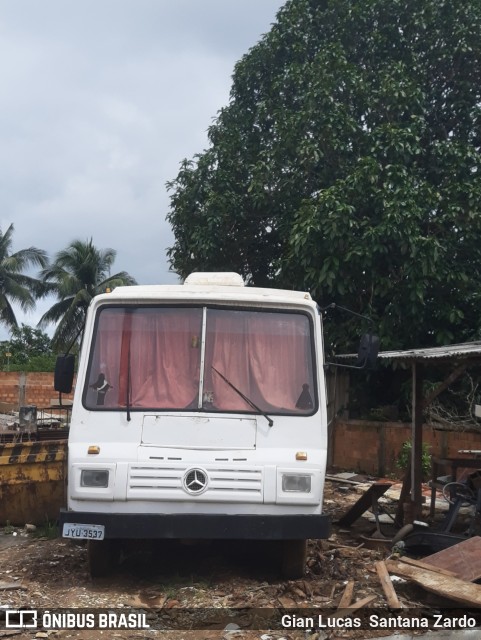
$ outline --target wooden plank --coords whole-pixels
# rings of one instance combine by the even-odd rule
[[[338,525],[343,526],[350,526],[369,509],[373,506],[373,502],[375,503],[393,484],[389,482],[374,482],[369,488],[347,512],[341,518],[338,522]]]
[[[395,591],[384,561],[379,561],[375,563],[375,567],[382,587],[388,603],[388,606],[392,609],[401,609],[402,606],[399,600]]]
[[[348,479],[338,478],[338,477],[326,474],[325,479],[333,482],[337,482],[343,484],[349,484],[358,486],[359,485],[367,484],[366,480],[365,482],[356,481]]]
[[[430,565],[422,561],[417,560],[410,558],[406,556],[403,556],[398,559],[400,562],[409,564],[413,566],[416,566],[423,569],[434,571],[441,574],[448,576],[454,577],[458,577],[455,572],[440,568],[433,565]]]
[[[412,431],[411,440],[412,444],[411,455],[411,507],[412,511],[410,516],[414,520],[420,517],[422,510],[422,454],[423,432],[423,400],[422,396],[423,392],[424,366],[420,363],[415,361],[412,365]]]
[[[361,608],[367,606],[377,599],[377,596],[373,595],[374,596],[369,596],[355,602],[348,607],[336,610],[336,612],[328,616],[329,619],[339,618],[343,618],[352,615],[356,611]]]
[[[405,525],[410,523],[405,518],[405,504],[408,500],[410,495],[411,489],[411,459],[409,458],[405,472],[400,495],[397,508],[394,522],[397,527],[401,528]]]
[[[472,582],[481,578],[481,537],[474,536],[448,548],[424,558],[423,562],[438,569],[452,571],[460,579]]]
[[[392,561],[387,561],[386,566],[389,572],[408,579],[421,586],[428,591],[462,604],[468,606],[481,607],[481,585],[473,584],[454,577],[441,575],[435,572],[426,570],[404,563]]]
[[[353,580],[350,580],[346,586],[344,592],[338,605],[338,609],[347,607],[351,604],[352,600],[354,585],[355,584]]]
[[[17,583],[19,582],[6,582],[0,581],[0,590],[27,590],[27,587],[23,586],[24,585]]]

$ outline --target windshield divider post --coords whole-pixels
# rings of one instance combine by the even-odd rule
[[[203,310],[202,323],[201,344],[200,372],[199,383],[198,409],[202,409],[203,407],[204,374],[205,355],[206,339],[206,329],[207,311],[207,307],[203,306]]]

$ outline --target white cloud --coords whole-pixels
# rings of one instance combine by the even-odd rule
[[[283,0],[96,0],[14,0],[0,0],[0,228],[15,223],[14,250],[33,245],[44,249],[52,256],[75,238],[93,238],[97,247],[114,247],[118,252],[115,269],[128,271],[142,283],[175,281],[175,275],[169,274],[164,250],[174,239],[165,218],[169,201],[164,184],[175,177],[181,160],[203,150],[207,144],[206,131],[219,109],[227,103],[234,63],[268,31]],[[19,315],[19,320],[33,324],[48,306],[45,302],[30,316]]]

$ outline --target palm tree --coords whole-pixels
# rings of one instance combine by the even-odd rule
[[[12,237],[15,225],[11,224],[4,234],[0,228],[0,321],[10,328],[16,328],[18,324],[11,303],[17,303],[24,312],[34,309],[35,305],[35,299],[43,296],[43,286],[41,281],[33,277],[23,274],[24,270],[32,266],[45,268],[48,262],[46,253],[42,250],[32,247],[11,253]]]
[[[137,283],[125,270],[110,276],[110,270],[116,256],[116,251],[111,248],[100,250],[95,247],[91,238],[85,242],[78,240],[73,241],[68,247],[57,254],[52,264],[41,271],[40,275],[47,290],[52,293],[56,294],[58,300],[42,317],[38,325],[44,326],[50,323],[58,323],[52,339],[52,344],[55,349],[63,348],[77,339],[83,331],[87,309],[92,298],[98,294],[122,285],[132,285]]]

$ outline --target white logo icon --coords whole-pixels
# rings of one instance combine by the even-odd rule
[[[5,610],[6,617],[5,624],[6,628],[16,629],[23,628],[31,628],[36,629],[38,625],[37,610]]]

